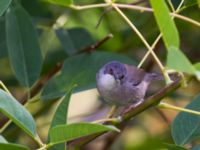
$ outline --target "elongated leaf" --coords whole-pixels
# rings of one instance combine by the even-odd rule
[[[178,49],[174,47],[173,48],[172,46],[170,51],[168,51],[167,60],[167,66],[172,69],[174,69],[178,71],[184,72],[186,73],[195,75],[196,73],[196,71],[192,64],[184,54],[183,52]]]
[[[156,21],[163,36],[163,38],[165,45],[167,48],[169,50],[171,46],[177,47],[178,48],[180,43],[179,40],[179,35],[175,24],[171,17],[170,18],[169,12],[170,12],[164,0],[150,0],[151,5],[154,11],[154,14]]]
[[[68,55],[71,55],[76,53],[77,51],[89,46],[94,42],[90,34],[85,29],[81,28],[75,28],[67,30],[61,28],[56,30],[56,33],[64,49]]]
[[[57,125],[67,124],[67,119],[68,109],[68,105],[70,100],[71,94],[71,89],[61,100],[60,104],[59,104],[58,108],[57,108],[52,121],[51,123],[51,127],[49,128],[55,127]]]
[[[45,0],[47,1],[54,4],[65,6],[70,6],[73,2],[73,0]]]
[[[195,69],[199,71],[200,71],[200,62],[195,64],[194,65]]]
[[[59,40],[58,40],[56,35],[53,29],[52,28],[48,28],[44,30],[43,31],[40,37],[39,42],[40,40],[40,45],[42,52],[43,57],[46,57],[44,56],[48,57],[47,53],[50,51],[50,52],[56,49],[56,50],[60,48],[57,47],[61,46],[58,44],[60,44]]]
[[[193,65],[196,70],[196,76],[199,81],[200,81],[200,63],[197,63]]]
[[[72,91],[70,90],[61,100],[60,104],[59,104],[58,108],[57,108],[52,121],[51,124],[50,129],[58,125],[67,124],[67,120],[68,108],[69,103]],[[61,149],[60,150],[65,148],[65,143],[62,143],[55,145],[48,150],[57,150]]]
[[[184,3],[184,8],[187,8],[198,4],[198,0],[185,0]]]
[[[9,94],[4,91],[0,89],[0,112],[1,112],[5,115],[10,119],[18,126],[28,134],[32,137],[35,137],[36,135],[36,128],[35,123],[31,115],[16,99]]]
[[[1,0],[0,3],[0,17],[2,15],[9,6],[12,0]]]
[[[193,147],[192,148],[191,150],[200,150],[200,145],[197,145]]]
[[[186,144],[199,137],[200,137],[200,116],[192,114],[182,112],[178,114],[174,120],[172,126],[172,136],[174,140],[174,142],[178,145],[182,145]],[[200,111],[200,95],[198,95],[191,103],[186,106],[186,108],[198,111]]]
[[[0,136],[0,143],[8,143],[6,139],[1,135]]]
[[[118,60],[123,62],[126,63],[135,64],[132,60],[127,57],[121,55],[113,54],[115,53],[99,52],[94,52],[90,54],[83,54],[71,57],[65,60],[61,72],[62,73],[57,76],[53,77],[47,84],[44,88],[42,92],[42,99],[44,100],[48,100],[58,98],[64,95],[65,91],[67,91],[73,85],[77,85],[77,88],[75,88],[75,92],[76,92],[84,90],[95,87],[95,80],[97,71],[106,63],[112,60]]]
[[[50,143],[53,144],[62,143],[68,141],[85,136],[99,133],[109,131],[119,131],[118,129],[114,127],[97,124],[87,123],[75,123],[77,124],[63,125],[59,125],[51,129],[50,134]]]
[[[28,150],[28,148],[22,145],[7,143],[0,143],[0,149],[3,150]]]
[[[7,11],[6,16],[6,33],[7,41],[9,56],[11,63],[12,67],[17,78],[22,85],[29,87],[31,87],[38,78],[39,77],[42,64],[42,59],[38,41],[37,38],[37,34],[31,21],[30,17],[27,13],[20,5],[17,5],[12,7]]]

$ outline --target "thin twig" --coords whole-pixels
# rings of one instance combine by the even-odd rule
[[[125,4],[115,3],[116,6],[123,9],[129,9],[136,10],[142,12],[153,12],[153,9],[148,7],[139,6],[135,5]],[[95,4],[91,5],[81,6],[74,5],[70,6],[72,9],[81,10],[96,8],[105,8],[110,6],[110,4],[106,4],[102,3],[103,4]],[[185,16],[180,15],[176,13],[172,13],[174,12],[170,13],[170,15],[182,20],[183,20],[192,24],[196,26],[200,27],[200,22],[197,21],[192,19]]]
[[[149,44],[140,32],[136,27],[127,17],[117,6],[117,5],[113,3],[109,4],[114,8],[127,23],[138,36],[144,44],[150,53],[151,53],[157,64],[160,68],[162,73],[163,73],[163,75],[167,84],[170,84],[172,82],[169,76],[161,62],[158,58]]]
[[[112,38],[113,38],[113,34],[109,33],[111,34],[106,35],[104,38],[99,41],[98,41],[94,44],[84,48],[78,52],[78,54],[81,53],[86,53],[84,52],[89,53],[90,53],[102,45],[107,41]]]
[[[160,33],[152,45],[151,48],[154,49],[156,45],[162,37],[162,33]],[[148,51],[140,62],[138,66],[140,68],[144,62],[150,54],[150,51]],[[177,12],[178,12],[182,5],[184,1],[185,0],[182,0],[177,8],[174,12],[175,15]],[[174,19],[174,16],[172,16],[172,19]]]
[[[151,8],[140,6],[131,5],[125,4],[121,4],[115,3],[116,6],[123,9],[124,7],[124,9],[128,9],[137,10],[143,12],[153,12],[153,9]],[[170,12],[170,15],[182,20],[183,20],[192,24],[196,26],[200,27],[200,22],[197,21],[182,15],[172,12],[171,14]]]
[[[105,3],[101,3],[99,4],[94,4],[82,6],[75,5],[71,5],[70,7],[76,10],[82,10],[96,8],[104,8],[110,5]]]

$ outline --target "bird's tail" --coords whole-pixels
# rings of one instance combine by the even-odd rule
[[[147,76],[147,80],[151,81],[160,80],[164,80],[164,76],[162,74],[156,73],[148,73]]]

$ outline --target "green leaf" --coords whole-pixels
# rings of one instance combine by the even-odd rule
[[[61,143],[85,136],[86,136],[90,135],[104,132],[109,131],[119,131],[118,129],[113,126],[107,126],[98,124],[88,123],[78,123],[74,124],[64,125],[59,125],[55,127],[50,130],[50,142],[52,145],[56,144]]]
[[[4,15],[3,14],[9,6],[12,0],[0,0],[0,16]]]
[[[178,114],[174,120],[172,126],[172,136],[174,140],[174,142],[178,145],[184,145],[190,142],[199,137],[200,137],[200,116],[183,112],[182,112]],[[196,111],[200,111],[200,95],[198,95],[191,103],[186,106],[187,109],[195,110]]]
[[[200,145],[197,145],[193,147],[192,148],[191,150],[200,150]]]
[[[56,35],[53,29],[51,28],[47,28],[46,30],[45,28],[40,36],[39,41],[40,41],[40,45],[42,52],[43,57],[45,57],[49,58],[48,53],[54,51],[56,51],[61,48],[59,40],[58,40]],[[55,61],[54,65],[56,63]],[[52,59],[51,57],[50,59]]]
[[[199,0],[184,0],[183,6],[179,9],[179,11],[183,11],[183,10],[193,6],[197,5]],[[181,0],[176,1],[178,0],[176,0],[171,1],[173,2],[174,5],[175,3],[175,8],[177,8],[181,1]]]
[[[48,2],[59,5],[64,6],[71,6],[69,5],[73,4],[73,0],[45,0]]]
[[[7,51],[6,40],[5,25],[5,21],[4,17],[1,17],[0,20],[0,58],[3,58],[7,56]]]
[[[196,76],[199,81],[200,81],[200,63],[197,63],[193,65],[196,70]]]
[[[191,6],[196,5],[198,0],[184,0],[184,5],[187,6]]]
[[[6,139],[1,135],[0,136],[0,143],[8,143]]]
[[[36,135],[36,126],[32,116],[31,115],[14,97],[4,91],[0,89],[0,112],[1,112],[10,119],[18,126],[28,134],[32,137],[35,137]]]
[[[179,40],[179,35],[175,24],[173,20],[170,16],[169,14],[170,12],[164,0],[150,0],[151,5],[154,11],[154,14],[156,21],[163,36],[163,38],[165,45],[167,48],[169,50],[171,46],[177,47],[178,48],[180,43]]]
[[[184,3],[184,9],[198,4],[198,0],[185,0]]]
[[[91,36],[88,31],[82,28],[75,28],[67,30],[63,29],[64,28],[60,28],[56,30],[56,32],[57,36],[61,43],[64,49],[68,55],[72,55],[76,53],[77,53],[77,51],[89,46],[94,43],[94,42]]]
[[[29,87],[31,87],[38,78],[39,77],[42,64],[42,58],[37,38],[37,34],[30,17],[26,11],[19,5],[17,5],[12,7],[7,11],[6,16],[6,32],[8,51],[12,67],[16,76],[16,77],[22,85]]]
[[[58,125],[67,124],[68,107],[69,104],[72,91],[71,89],[61,100],[61,101],[57,108],[51,123],[50,129],[49,130],[51,130],[51,128],[52,128]],[[49,149],[49,150],[64,149],[65,147],[65,143],[61,143],[61,144],[54,145],[54,146]],[[50,136],[50,135],[51,134],[47,135]]]
[[[195,69],[199,71],[200,71],[200,62],[195,64],[194,65]]]
[[[0,149],[3,150],[28,150],[28,148],[22,145],[7,143],[0,143]]]
[[[67,124],[67,120],[68,108],[69,103],[72,91],[70,90],[61,100],[61,101],[57,108],[51,123],[50,130],[53,127],[58,126],[56,125]]]
[[[167,60],[167,67],[171,68],[169,69],[174,69],[178,71],[184,72],[186,73],[195,75],[196,73],[196,71],[192,64],[184,54],[183,52],[178,49],[174,47],[170,47],[172,48],[168,51]]]
[[[114,54],[115,53],[101,52],[94,52],[90,54],[82,54],[75,56],[66,59],[61,70],[60,74],[52,78],[45,86],[42,92],[41,97],[43,100],[49,100],[58,98],[62,96],[66,93],[66,91],[70,89],[72,85],[77,85],[76,89],[75,87],[75,92],[76,92],[92,88],[96,87],[95,86],[95,80],[97,71],[106,63],[113,60],[117,60],[125,63],[134,64],[134,62],[129,58],[122,55]]]

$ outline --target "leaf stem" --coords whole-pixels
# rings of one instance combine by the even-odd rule
[[[6,121],[6,125],[5,123],[4,126],[2,126],[0,130],[0,134],[2,134],[3,131],[10,125],[12,121],[10,119],[7,123]]]
[[[156,45],[162,37],[162,33],[160,33],[152,45],[151,48],[154,49]],[[148,51],[142,59],[138,66],[140,68],[149,55],[150,53],[150,51]],[[181,7],[184,1],[185,0],[182,0],[175,11],[175,13],[177,13]],[[172,16],[172,19],[174,19],[174,16]]]
[[[153,12],[153,9],[151,8],[139,6],[125,4],[121,4],[115,3],[116,6],[120,8],[125,8],[129,9],[138,10],[142,12]],[[178,12],[171,12],[170,15],[179,19],[183,20],[199,27],[200,27],[200,22],[196,21],[185,16],[183,16],[176,13]],[[183,1],[182,3],[182,0],[180,4],[182,5]],[[179,7],[176,8],[180,9]]]
[[[0,79],[0,85],[5,91],[11,95],[10,91],[8,89],[2,81]]]
[[[107,122],[120,123],[121,122],[121,118],[119,117],[115,118],[106,118],[97,120],[92,122],[93,123],[98,123]]]
[[[40,137],[38,136],[40,135],[36,135],[34,138],[34,141],[41,147],[42,147],[46,146],[42,141]]]
[[[106,118],[108,118],[112,117],[117,108],[117,106],[113,105],[107,115]]]
[[[174,6],[173,5],[171,1],[172,0],[167,0],[168,3],[173,13],[174,12],[175,12]]]
[[[114,4],[119,8],[124,8],[128,9],[137,10],[141,12],[153,12],[153,9],[151,8],[140,6],[132,5],[128,4],[124,4],[116,3]],[[82,6],[72,5],[71,4],[70,8],[77,10],[94,9],[92,8],[104,8],[110,6],[110,4],[106,3],[101,3],[99,4],[95,4]],[[170,15],[182,20],[183,20],[196,26],[200,27],[200,22],[196,21],[185,16],[180,15],[176,13],[171,12],[173,13],[170,13]]]
[[[197,21],[189,18],[185,16],[177,14],[178,13],[170,13],[170,15],[185,21],[186,22],[188,22],[199,27],[200,27],[200,22]]]
[[[94,8],[103,8],[109,6],[109,4],[105,3],[101,3],[99,4],[94,4],[81,6],[75,5],[71,5],[70,8],[77,10],[91,9]]]
[[[164,108],[174,110],[188,113],[198,115],[200,116],[200,112],[193,110],[179,107],[166,103],[162,102],[161,101],[158,105],[159,108]]]
[[[152,52],[148,51],[147,51],[145,55],[142,59],[138,65],[138,69],[139,68],[143,65],[144,62],[150,54]],[[157,44],[162,37],[162,33],[160,33],[152,45],[151,48],[154,49]]]

